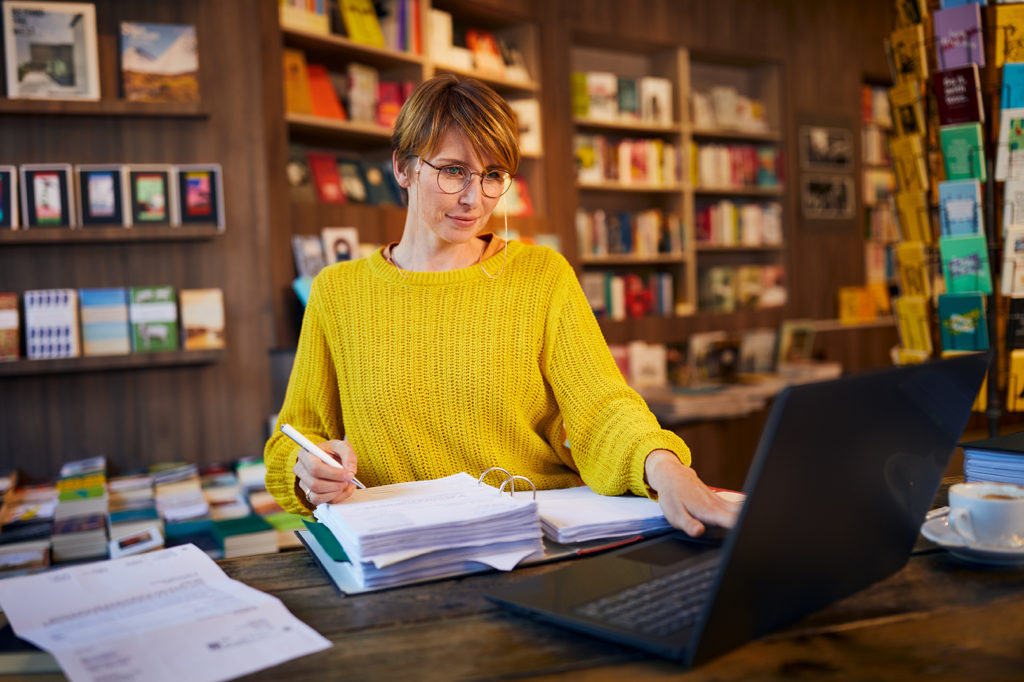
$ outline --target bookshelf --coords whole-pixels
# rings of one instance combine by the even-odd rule
[[[599,318],[610,342],[630,338],[631,334],[650,342],[673,342],[684,337],[687,330],[704,323],[685,321],[723,313],[734,315],[745,309],[759,310],[752,319],[781,318],[778,283],[771,306],[749,301],[717,300],[711,280],[717,278],[718,290],[745,267],[748,280],[754,268],[759,273],[773,272],[774,282],[782,281],[785,248],[782,207],[786,196],[781,165],[782,147],[781,67],[778,63],[694,53],[685,48],[607,48],[601,38],[578,36],[571,50],[574,151],[577,167],[577,263],[584,281],[591,279],[591,291],[596,291],[595,273],[609,279],[637,275],[646,281],[663,273],[673,279],[673,305],[658,305],[644,315],[656,318],[650,323],[608,312],[608,301],[598,301]],[[666,121],[607,114],[602,100],[604,88],[612,88],[611,97],[620,96],[606,74],[622,80],[639,82],[646,77],[665,78],[671,85],[672,116]],[[680,219],[679,242],[650,254],[638,249],[635,241],[618,247],[626,217],[650,210]],[[664,155],[676,154],[677,176],[667,170],[654,182],[635,179],[636,167],[623,159],[623,150],[635,149],[637,139],[642,146],[653,142]],[[589,158],[596,157],[604,166],[594,171]],[[607,230],[608,246],[601,242],[601,229]],[[726,118],[724,112],[730,103],[736,113]],[[634,177],[623,183],[623,174],[632,170]],[[735,172],[746,163],[746,173]]]
[[[17,467],[25,477],[45,479],[66,460],[104,453],[113,468],[129,471],[159,460],[233,458],[260,451],[261,435],[253,425],[262,423],[268,411],[260,384],[270,377],[253,369],[264,361],[269,338],[260,320],[267,296],[263,270],[266,219],[257,199],[265,186],[261,94],[250,76],[260,61],[260,22],[268,7],[254,12],[252,3],[233,0],[214,4],[191,0],[173,3],[136,0],[96,0],[100,97],[94,101],[27,100],[0,96],[4,165],[52,163],[83,164],[220,163],[222,168],[227,229],[213,225],[0,229],[0,291],[20,293],[34,289],[172,285],[177,289],[220,288],[224,293],[227,351],[184,351],[0,362],[2,463],[5,468]],[[120,94],[119,24],[122,20],[196,25],[201,101],[184,103],[129,102]]]

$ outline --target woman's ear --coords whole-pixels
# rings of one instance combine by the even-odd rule
[[[394,175],[400,187],[408,189],[411,181],[405,166],[398,161],[397,152],[393,152],[392,158]]]

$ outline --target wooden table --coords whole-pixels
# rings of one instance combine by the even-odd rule
[[[1024,679],[1024,568],[997,568],[965,563],[940,549],[928,548],[916,553],[901,572],[784,630],[744,646],[698,669],[688,670],[646,654],[501,611],[483,599],[487,590],[525,576],[556,569],[558,565],[524,568],[509,574],[490,574],[352,597],[341,597],[304,551],[221,562],[227,574],[281,598],[292,612],[335,643],[335,647],[253,675],[245,679],[327,680],[451,680],[511,677],[626,680],[666,678],[732,680],[794,679],[819,680],[1017,680]]]
[[[305,550],[221,561],[226,574],[279,597],[291,612],[336,644],[332,648],[254,674],[242,679],[323,682],[327,680],[455,680],[504,678],[614,680],[677,678],[684,680],[951,680],[975,682],[1024,679],[1024,567],[1004,568],[966,563],[921,539],[907,566],[898,573],[787,628],[735,650],[693,671],[640,652],[505,612],[486,601],[483,595],[497,586],[558,568],[559,564],[531,567],[508,573],[493,573],[351,597],[341,596]],[[61,676],[36,676],[29,679],[40,682]]]

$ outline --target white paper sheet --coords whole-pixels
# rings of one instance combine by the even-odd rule
[[[278,599],[228,577],[205,553],[190,544],[141,555],[78,566],[0,581],[0,603],[17,635],[53,654],[70,680],[116,680],[120,682],[209,681],[229,679],[330,647],[332,643],[294,617]]]

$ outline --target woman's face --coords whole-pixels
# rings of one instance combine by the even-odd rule
[[[450,130],[443,138],[437,150],[428,156],[412,161],[406,175],[396,168],[396,174],[401,184],[404,174],[409,192],[409,209],[417,218],[417,223],[422,230],[429,230],[438,240],[448,243],[466,243],[483,230],[499,199],[485,196],[481,190],[480,173],[498,166],[497,159],[479,157],[462,134]],[[473,172],[470,181],[462,191],[452,194],[443,193],[438,184],[438,173],[444,173],[427,164],[440,168],[451,166],[460,166]]]

